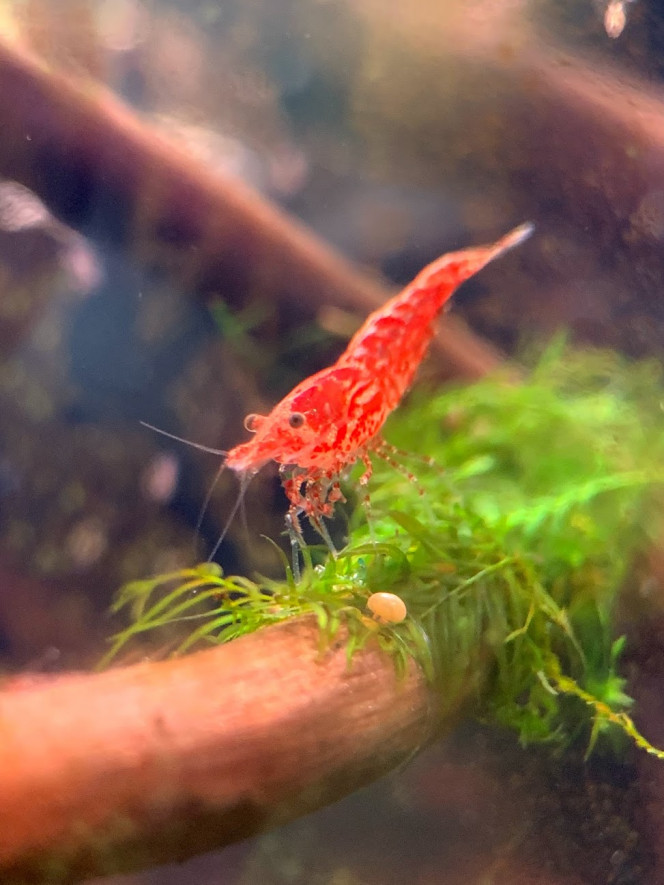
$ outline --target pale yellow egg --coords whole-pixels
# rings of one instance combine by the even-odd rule
[[[371,595],[367,602],[367,607],[377,621],[384,623],[398,623],[404,620],[407,616],[407,608],[405,603],[398,595],[387,592],[378,592]]]

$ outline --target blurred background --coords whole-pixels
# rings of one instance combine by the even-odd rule
[[[330,303],[321,289],[302,294],[269,259],[257,269],[250,243],[234,245],[236,267],[211,273],[218,219],[199,199],[194,237],[155,176],[142,176],[141,156],[126,156],[126,205],[96,172],[86,133],[59,143],[80,98],[103,109],[110,138],[115,123],[108,91],[132,111],[146,143],[162,145],[156,154],[261,195],[340,253],[387,294],[444,251],[494,239],[522,220],[534,220],[537,232],[528,245],[461,289],[452,308],[477,338],[509,357],[541,347],[560,328],[576,341],[616,348],[631,357],[664,355],[664,91],[664,10],[655,0],[425,0],[393,5],[364,0],[0,0],[0,37],[8,53],[38,57],[41,74],[63,100],[56,110],[36,109],[0,65],[0,91],[11,120],[0,136],[0,670],[35,673],[89,666],[97,660],[114,625],[106,612],[122,582],[201,561],[213,545],[239,490],[234,477],[223,474],[197,534],[196,522],[219,461],[141,428],[141,420],[208,446],[226,449],[244,440],[243,416],[265,411],[300,379],[333,361],[368,310],[362,302]],[[648,882],[654,854],[638,827],[638,789],[630,766],[558,767],[477,726],[434,750],[407,772],[277,833],[185,865],[112,881],[143,883],[227,883]],[[280,574],[279,559],[261,534],[280,540],[286,503],[275,473],[265,470],[247,494],[248,535],[234,523],[217,556],[227,572]],[[424,370],[433,378],[463,375],[437,351]],[[157,246],[151,221],[160,213],[171,221]],[[77,84],[79,99],[61,90],[66,81]],[[581,820],[597,824],[584,834]]]

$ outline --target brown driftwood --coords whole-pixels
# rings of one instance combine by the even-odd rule
[[[114,243],[151,270],[170,277],[181,287],[204,298],[219,294],[236,309],[256,290],[276,301],[297,306],[301,319],[313,318],[321,305],[335,305],[366,314],[391,294],[373,278],[364,275],[300,224],[236,181],[208,171],[144,123],[105,89],[90,82],[79,83],[46,67],[27,54],[0,41],[0,175],[17,180],[34,191],[57,217],[94,239]],[[449,318],[438,339],[437,350],[452,374],[471,379],[482,375],[500,360],[495,350],[472,334],[460,320]]]
[[[153,863],[178,860],[276,825],[339,798],[393,768],[430,739],[439,720],[423,676],[414,662],[404,678],[397,677],[393,660],[374,645],[356,653],[349,668],[343,636],[326,647],[312,619],[302,619],[268,629],[225,646],[172,661],[140,664],[91,675],[74,674],[38,681],[17,680],[0,693],[0,879],[4,882],[43,881],[44,870],[58,873],[48,881],[67,881]],[[449,698],[450,716],[461,698]]]

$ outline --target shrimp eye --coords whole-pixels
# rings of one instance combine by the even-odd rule
[[[252,413],[246,416],[244,420],[244,426],[247,431],[252,432],[256,432],[259,428],[261,424],[265,419],[265,416],[260,415]]]
[[[305,422],[305,415],[300,412],[293,412],[289,417],[289,424],[291,427],[296,429],[302,427]]]

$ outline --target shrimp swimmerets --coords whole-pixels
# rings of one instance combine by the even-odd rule
[[[342,473],[359,459],[366,466],[359,483],[366,486],[372,471],[370,453],[379,451],[383,443],[379,433],[388,416],[396,407],[411,384],[434,333],[434,321],[444,305],[459,285],[501,254],[523,242],[532,232],[533,226],[528,223],[518,227],[491,245],[472,248],[444,255],[422,270],[410,285],[369,316],[335,364],[302,381],[266,415],[248,415],[244,426],[256,435],[224,454],[224,467],[229,467],[241,477],[243,490],[250,479],[270,460],[279,463],[283,486],[289,501],[288,522],[292,532],[301,538],[298,517],[303,513],[331,547],[323,518],[332,516],[335,503],[343,499],[339,481]]]

